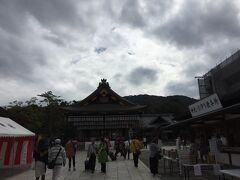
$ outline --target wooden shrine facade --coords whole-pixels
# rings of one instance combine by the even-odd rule
[[[146,106],[137,105],[123,98],[113,91],[110,87],[106,79],[102,79],[97,89],[85,99],[69,107],[63,108],[68,122],[73,124],[77,128],[78,132],[79,139],[88,140],[93,137],[98,138],[105,136],[111,137],[113,138],[118,135],[128,137],[129,131],[133,131],[138,129],[140,124],[140,118]]]

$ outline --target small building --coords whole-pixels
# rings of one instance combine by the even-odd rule
[[[141,135],[147,137],[147,138],[150,142],[152,139],[153,138],[158,137],[165,140],[168,139],[168,133],[172,132],[170,131],[162,131],[161,128],[162,127],[173,124],[175,122],[174,119],[174,114],[170,113],[166,113],[164,114],[143,114],[140,119],[140,126],[139,131]]]
[[[12,120],[8,118],[2,117],[0,117],[0,169],[7,168],[17,168],[25,166],[30,166],[32,162],[33,144],[33,139],[35,135],[35,134],[30,131]]]
[[[129,136],[129,133],[139,130],[141,116],[144,112],[146,106],[142,105],[135,104],[125,99],[112,90],[108,83],[106,79],[102,79],[97,89],[87,97],[81,101],[73,105],[68,107],[64,107],[64,112],[68,122],[73,124],[73,126],[77,128],[78,132],[79,139],[88,140],[92,137],[99,137],[106,136],[114,138],[119,135],[125,137]]]
[[[195,137],[204,136],[206,140],[210,137],[217,134],[222,136],[226,138],[225,146],[223,148],[219,157],[219,162],[232,165],[240,166],[240,138],[239,140],[240,132],[239,130],[240,126],[240,66],[240,51],[237,52],[212,69],[204,75],[202,77],[198,77],[200,100],[193,105],[189,106],[189,110],[191,111],[192,117],[176,123],[163,127],[164,130],[170,129],[180,133],[184,130],[187,134],[186,137]]]

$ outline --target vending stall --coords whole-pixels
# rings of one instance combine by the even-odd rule
[[[12,120],[8,118],[2,117],[0,117],[0,169],[4,168],[8,168],[21,167],[31,165],[32,161],[33,145],[33,139],[35,135],[35,134],[18,124]]]

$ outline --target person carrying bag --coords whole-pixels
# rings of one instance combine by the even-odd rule
[[[57,155],[54,160],[53,160],[49,163],[48,164],[48,169],[53,169],[55,165],[57,158],[58,157],[60,152],[62,148],[60,148]]]
[[[134,166],[137,167],[138,167],[138,163],[139,155],[141,154],[140,147],[140,142],[137,138],[136,136],[133,136],[130,146],[130,149],[133,154]]]
[[[87,154],[87,158],[89,158],[88,160],[86,159],[85,163],[85,167],[86,171],[88,169],[90,169],[92,173],[94,173],[96,164],[96,159],[97,147],[95,143],[95,141],[93,138],[90,145],[89,143]]]
[[[53,168],[52,175],[52,180],[57,180],[61,179],[61,174],[62,166],[65,166],[66,162],[66,154],[65,150],[61,145],[61,140],[59,139],[55,139],[55,145],[50,149],[49,150],[48,160],[49,164],[49,168]]]

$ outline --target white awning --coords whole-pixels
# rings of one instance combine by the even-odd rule
[[[22,126],[12,120],[8,118],[2,117],[0,117],[0,137],[14,137],[31,136],[35,136],[35,134]]]

